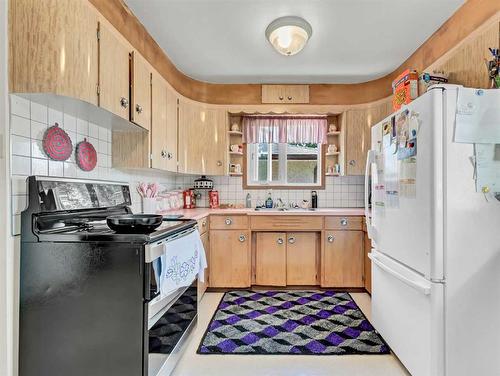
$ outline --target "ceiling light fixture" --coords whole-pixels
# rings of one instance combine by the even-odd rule
[[[299,17],[293,16],[286,16],[273,20],[266,29],[266,37],[274,48],[281,54],[288,56],[294,55],[301,51],[308,41],[312,34],[312,27],[307,21]]]

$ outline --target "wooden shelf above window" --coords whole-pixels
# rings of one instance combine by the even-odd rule
[[[341,132],[340,131],[337,131],[333,132],[329,132],[328,131],[327,136],[335,136],[340,135]]]
[[[242,132],[238,131],[228,131],[228,134],[238,136],[242,136],[243,134]]]

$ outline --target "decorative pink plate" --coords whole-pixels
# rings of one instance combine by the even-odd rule
[[[44,134],[43,141],[43,149],[49,158],[53,160],[59,161],[63,161],[67,160],[70,156],[73,150],[73,146],[71,140],[69,136],[64,130],[59,127],[58,123],[55,123],[55,125],[48,128]]]
[[[88,142],[86,138],[83,139],[85,140],[77,144],[76,149],[76,161],[78,165],[82,170],[86,171],[90,171],[94,169],[96,165],[97,161],[97,154],[95,149],[92,144]]]

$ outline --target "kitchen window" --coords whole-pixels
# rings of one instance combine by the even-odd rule
[[[263,143],[247,144],[247,187],[254,187],[282,186],[293,187],[319,187],[323,185],[322,162],[322,145],[317,143]]]
[[[294,188],[318,188],[324,186],[324,172],[322,156],[323,145],[326,144],[326,116],[282,115],[253,115],[243,117],[243,141],[247,146],[245,186],[249,188],[281,187]]]

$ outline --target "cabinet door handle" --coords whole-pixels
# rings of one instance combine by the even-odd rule
[[[125,97],[121,97],[120,102],[121,106],[125,108],[127,108],[129,103],[127,99]]]
[[[240,235],[239,238],[240,243],[241,242],[245,242],[246,238],[246,236],[244,235]]]
[[[219,167],[222,166],[223,162],[222,164],[222,161],[218,160],[217,162],[217,166]]]
[[[230,218],[228,218],[225,220],[225,224],[229,226],[230,225],[232,224],[232,219]]]
[[[282,245],[284,242],[283,238],[278,238],[277,241],[278,244]]]
[[[291,100],[294,98],[292,96],[288,96],[288,100],[292,101]]]
[[[279,96],[279,100],[281,101],[285,99],[284,98],[283,96]]]
[[[162,158],[166,158],[167,156],[167,154],[165,150],[162,150],[161,152],[161,156]]]
[[[346,226],[348,225],[348,221],[347,218],[341,218],[340,223],[341,226]]]
[[[349,163],[350,166],[355,166],[356,165],[356,161],[354,160],[350,160]]]
[[[296,241],[295,237],[290,237],[288,240],[288,241],[290,244],[294,244]]]
[[[330,235],[327,237],[327,240],[329,243],[333,243],[335,239],[336,238],[332,235]]]
[[[139,104],[137,104],[136,107],[136,112],[140,114],[143,112],[143,109],[141,105]]]
[[[170,152],[168,152],[167,155],[167,159],[171,160],[173,158],[173,154]]]
[[[202,227],[206,227],[207,223],[206,221],[202,221]]]

